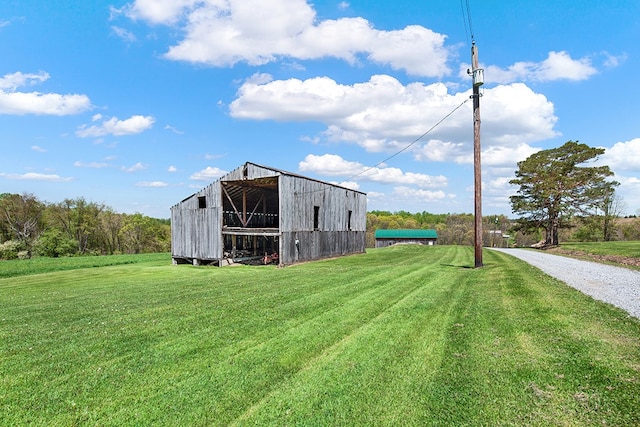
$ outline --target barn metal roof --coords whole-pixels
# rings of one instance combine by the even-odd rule
[[[378,239],[437,239],[437,234],[436,230],[432,229],[377,229],[375,232],[375,238]]]

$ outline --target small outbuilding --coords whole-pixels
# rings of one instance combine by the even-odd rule
[[[273,263],[286,265],[298,262],[365,252],[366,214],[366,194],[358,191],[273,168],[247,162],[171,208],[171,225],[172,257],[175,263],[228,265],[234,262]]]
[[[375,231],[375,248],[390,246],[396,244],[412,244],[435,245],[437,241],[437,234],[436,230],[430,229],[379,229]]]

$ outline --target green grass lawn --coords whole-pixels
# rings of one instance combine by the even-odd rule
[[[37,257],[25,260],[0,260],[0,278],[12,277],[24,275],[46,273],[48,272],[70,270],[93,267],[101,267],[114,265],[131,264],[147,262],[155,260],[166,260],[169,255],[160,253],[159,254],[123,255],[89,256],[69,257],[56,258],[42,257]]]
[[[570,250],[581,251],[589,254],[602,255],[616,255],[636,258],[640,258],[640,241],[617,241],[613,242],[578,242],[562,243],[561,248]]]
[[[365,254],[286,267],[214,267],[172,266],[168,254],[138,263],[18,275],[0,279],[0,426],[50,426],[89,425],[113,426],[284,425],[476,426],[521,425],[638,425],[640,421],[640,321],[617,309],[595,301],[507,255],[493,251],[484,252],[485,267],[473,270],[473,248],[450,246],[405,246],[371,250]]]

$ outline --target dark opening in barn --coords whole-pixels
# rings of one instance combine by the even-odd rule
[[[366,195],[361,192],[276,169],[248,162],[171,208],[172,218],[172,257],[176,263],[182,262],[223,265],[253,259],[285,265],[303,261],[364,252],[366,223]]]

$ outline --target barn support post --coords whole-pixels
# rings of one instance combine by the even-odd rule
[[[242,215],[242,223],[243,227],[247,227],[247,194],[246,187],[242,187],[242,193],[243,201],[242,199],[243,204]]]
[[[237,255],[237,236],[234,234],[231,235],[232,241],[232,251],[231,255],[234,259]]]

